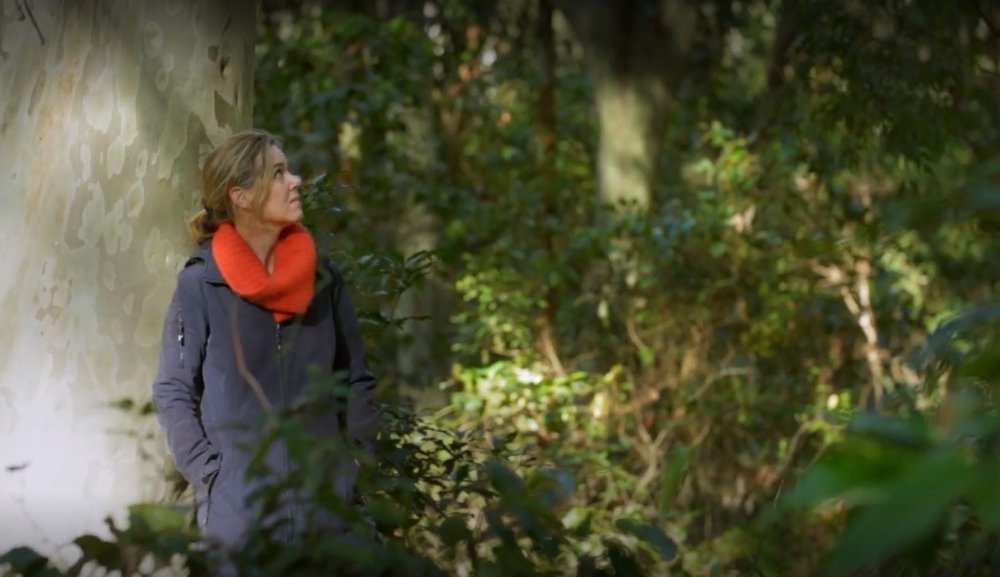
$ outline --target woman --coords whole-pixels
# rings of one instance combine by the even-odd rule
[[[260,419],[267,410],[290,406],[315,378],[345,374],[349,392],[345,410],[336,410],[313,423],[310,431],[327,438],[340,435],[351,444],[370,450],[376,423],[373,395],[376,383],[368,368],[354,310],[340,274],[331,261],[318,258],[311,236],[300,224],[303,214],[299,190],[301,179],[290,171],[278,140],[266,132],[255,130],[233,135],[207,156],[203,170],[202,210],[188,223],[192,234],[200,245],[180,274],[164,323],[159,372],[153,387],[154,406],[180,472],[195,487],[198,523],[206,536],[236,549],[261,512],[246,499],[262,480],[246,479],[251,447],[261,441]],[[324,516],[300,500],[284,495],[277,512],[282,538],[293,539],[309,519],[332,531],[347,531],[344,522],[331,513]],[[339,496],[352,501],[357,470],[355,460],[347,458],[331,479]],[[271,446],[264,457],[275,481],[293,472],[287,448],[279,443]]]

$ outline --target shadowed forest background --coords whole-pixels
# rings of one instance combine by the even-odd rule
[[[364,485],[368,513],[382,536],[381,549],[346,548],[319,534],[296,546],[278,546],[262,531],[239,558],[246,575],[326,574],[347,558],[372,575],[1000,575],[1000,421],[995,400],[1000,374],[1000,252],[1000,10],[988,2],[897,1],[457,0],[298,3],[264,0],[260,7],[255,66],[254,125],[282,136],[291,167],[305,178],[306,224],[344,271],[362,317],[387,423]],[[30,549],[16,549],[0,559],[1,575],[63,575],[98,565],[133,575],[185,564],[194,575],[205,570],[190,519],[190,492],[178,478],[177,504],[139,504],[113,538],[80,537],[80,563],[57,570]],[[288,482],[322,493],[325,461],[340,448],[302,444],[293,417],[299,406],[269,423],[273,438],[297,447],[302,473]],[[120,407],[149,415],[147,398]]]

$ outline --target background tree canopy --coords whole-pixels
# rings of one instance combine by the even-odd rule
[[[377,472],[369,482],[369,509],[405,574],[504,575],[847,575],[990,575],[1000,573],[1000,422],[994,398],[1000,372],[997,234],[1000,230],[1000,9],[988,2],[765,0],[388,1],[262,2],[257,50],[254,124],[283,136],[290,161],[308,180],[307,219],[321,246],[342,263],[360,303],[393,427],[383,434]],[[275,574],[316,561],[304,550]],[[367,558],[373,573],[393,569]]]

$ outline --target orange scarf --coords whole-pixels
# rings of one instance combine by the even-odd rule
[[[281,232],[274,250],[274,273],[269,275],[259,259],[243,238],[230,223],[224,223],[214,233],[211,246],[213,256],[223,277],[233,291],[241,297],[270,311],[277,322],[281,322],[306,312],[314,292],[316,263],[316,250],[309,232],[299,224],[288,226]]]

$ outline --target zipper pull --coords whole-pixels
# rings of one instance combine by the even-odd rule
[[[177,316],[178,329],[176,339],[177,339],[179,354],[179,360],[182,367],[184,364],[184,330],[183,319],[179,312]]]
[[[282,343],[281,324],[276,322],[276,334],[277,350],[280,352],[282,349]]]

